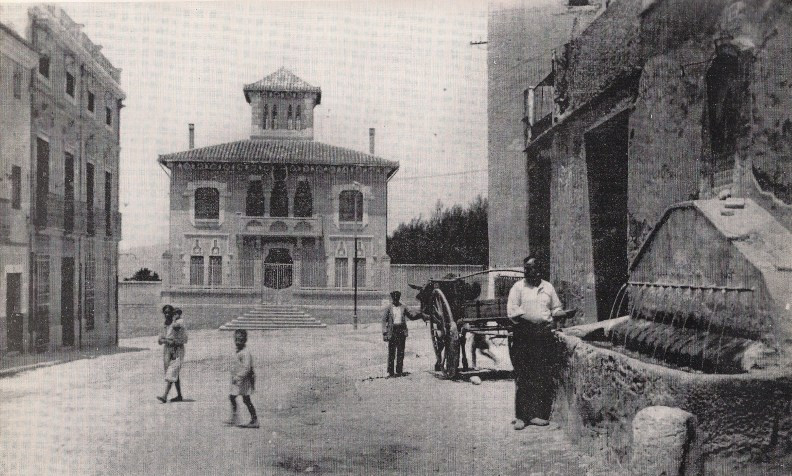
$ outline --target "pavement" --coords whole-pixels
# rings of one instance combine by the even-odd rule
[[[505,345],[494,348],[503,365],[496,366],[482,357],[481,385],[440,379],[430,369],[435,361],[427,331],[421,322],[411,322],[405,364],[409,376],[385,379],[386,346],[382,341],[379,324],[367,324],[354,331],[350,325],[335,325],[322,329],[250,332],[249,347],[256,363],[257,391],[252,397],[262,425],[258,430],[228,427],[221,423],[228,415],[228,366],[234,352],[233,333],[211,330],[191,331],[182,378],[185,402],[161,404],[154,397],[163,391],[161,351],[154,336],[121,340],[122,351],[29,363],[48,366],[17,370],[0,381],[0,474],[300,474],[434,474],[607,475],[621,472],[596,465],[598,460],[572,444],[557,425],[512,430],[514,388]],[[239,401],[242,418],[248,415]]]

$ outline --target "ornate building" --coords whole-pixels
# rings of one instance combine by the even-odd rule
[[[43,350],[61,347],[111,345],[117,342],[116,268],[121,226],[118,210],[119,156],[119,122],[124,92],[119,88],[120,72],[100,52],[101,47],[93,43],[64,11],[55,6],[34,6],[27,11],[25,30],[28,48],[35,52],[32,69],[26,62],[20,74],[21,85],[18,93],[16,69],[6,69],[3,57],[3,85],[7,71],[13,71],[11,91],[18,102],[14,109],[26,109],[27,125],[21,124],[9,140],[18,142],[8,156],[4,143],[3,160],[25,165],[8,164],[11,180],[10,221],[4,210],[2,224],[10,228],[6,242],[27,245],[15,251],[16,263],[5,264],[4,281],[13,273],[30,274],[21,286],[13,283],[14,289],[27,287],[27,295],[21,290],[21,303],[29,302],[28,312],[21,306],[22,319],[6,317],[5,350]],[[12,123],[3,115],[3,128]],[[12,122],[24,121],[24,115],[18,115]],[[19,134],[27,126],[27,135]],[[14,200],[20,200],[18,212]]]
[[[170,252],[165,254],[163,299],[186,307],[195,306],[227,316],[233,306],[248,306],[261,301],[343,308],[351,306],[356,275],[362,305],[379,303],[387,284],[390,260],[386,254],[387,182],[398,169],[398,163],[360,152],[313,141],[314,108],[321,103],[321,88],[312,86],[283,68],[244,88],[245,98],[251,106],[251,139],[194,149],[191,142],[190,150],[159,156],[159,162],[171,170],[170,203]]]

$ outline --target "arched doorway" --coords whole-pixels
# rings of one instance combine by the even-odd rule
[[[293,280],[293,261],[288,248],[271,248],[264,260],[263,284],[265,288],[279,290],[291,287]]]

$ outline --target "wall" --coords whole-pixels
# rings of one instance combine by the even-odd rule
[[[552,350],[548,371],[557,376],[552,419],[560,424],[575,443],[609,460],[607,464],[613,467],[625,466],[629,463],[632,441],[631,422],[636,413],[645,407],[658,405],[676,407],[694,414],[698,420],[697,437],[703,451],[705,462],[705,474],[773,474],[779,469],[761,471],[763,463],[771,466],[790,461],[792,452],[792,425],[791,408],[792,382],[788,373],[763,371],[734,375],[701,375],[645,363],[620,353],[600,348],[571,336],[558,333],[556,345]],[[746,466],[752,467],[755,471],[749,472]]]
[[[788,137],[792,135],[792,121],[789,110],[792,94],[786,62],[770,59],[792,56],[791,28],[792,8],[785,2],[666,1],[645,3],[624,0],[613,2],[586,30],[567,47],[556,72],[555,85],[566,108],[555,125],[527,148],[527,159],[532,163],[549,155],[551,162],[550,276],[555,285],[571,288],[573,300],[581,303],[580,320],[592,319],[593,273],[591,247],[590,192],[587,182],[586,134],[622,111],[629,115],[627,220],[628,230],[627,249],[630,259],[667,208],[684,200],[712,197],[723,191],[737,197],[752,197],[788,229],[792,223],[792,204],[784,203],[792,165]],[[713,153],[711,149],[707,78],[714,57],[726,51],[736,51],[745,87],[736,130],[738,135],[733,169],[724,189],[714,179]]]
[[[29,246],[28,218],[30,213],[30,131],[31,95],[30,91],[32,67],[37,66],[37,56],[31,48],[3,26],[0,30],[1,45],[0,62],[0,122],[3,126],[3,131],[0,135],[0,353],[8,349],[8,330],[9,318],[6,307],[7,297],[7,273],[21,273],[19,312],[29,317],[28,296],[29,272],[28,266]],[[12,207],[12,170],[15,165],[20,168],[20,199],[19,210]],[[27,323],[25,318],[21,329],[23,350],[26,345]],[[20,75],[18,97],[16,97],[14,87],[15,73]]]
[[[137,336],[154,335],[159,329],[161,318],[161,306],[168,302],[180,307],[189,318],[187,324],[189,328],[215,328],[244,313],[261,301],[260,292],[256,289],[243,294],[238,290],[231,292],[220,290],[202,290],[199,294],[174,291],[163,292],[162,282],[148,282],[120,281],[119,286],[119,310],[120,318],[119,335],[123,338]],[[351,324],[353,305],[353,296],[350,290],[325,289],[321,290],[306,290],[298,292],[297,304],[303,303],[305,311],[327,324]],[[441,278],[450,273],[461,276],[483,270],[481,266],[457,265],[390,265],[391,290],[402,291],[402,302],[417,309],[416,292],[408,287],[408,283],[423,285],[431,278]],[[358,312],[360,322],[380,322],[381,310],[388,301],[388,293],[383,291],[360,291]]]
[[[527,214],[526,165],[524,156],[523,99],[525,89],[536,84],[551,71],[552,50],[559,47],[574,35],[582,31],[601,9],[601,1],[592,1],[590,6],[568,7],[566,0],[543,2],[538,6],[530,0],[491,1],[488,24],[487,60],[488,64],[488,134],[489,266],[494,267],[522,266],[522,259],[529,253]]]

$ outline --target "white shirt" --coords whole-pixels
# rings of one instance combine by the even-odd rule
[[[400,304],[399,306],[392,306],[392,308],[393,324],[396,325],[404,324],[405,323],[403,315],[403,308]]]
[[[507,304],[507,316],[510,318],[521,318],[530,322],[552,322],[552,316],[562,310],[562,306],[554,288],[549,282],[542,280],[538,286],[531,286],[523,279],[514,284],[509,293]]]

